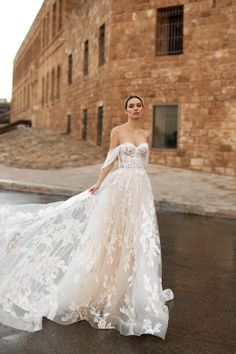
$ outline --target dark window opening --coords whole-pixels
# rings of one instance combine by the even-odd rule
[[[87,140],[87,118],[88,120],[87,113],[87,109],[84,109],[83,112],[82,127],[82,138],[83,140]]]
[[[101,107],[98,107],[97,124],[97,145],[101,146],[102,144],[102,140],[103,124],[103,106],[99,106]]]
[[[105,62],[105,24],[103,24],[99,29],[99,66],[104,64]]]
[[[51,73],[51,100],[53,101],[55,97],[55,70],[53,69]]]
[[[181,54],[183,51],[183,5],[178,6],[159,9],[157,11],[157,30],[156,51],[156,55],[170,55]]]
[[[59,0],[59,5],[58,20],[58,29],[60,32],[60,30],[63,26],[63,0]]]
[[[66,134],[70,134],[71,132],[71,116],[69,113],[67,116],[67,125]]]
[[[61,78],[61,68],[59,64],[57,67],[57,78],[56,93],[56,98],[60,98],[60,94]]]
[[[88,67],[89,51],[89,42],[87,39],[84,43],[84,61],[83,70],[83,74],[86,75],[88,74]]]
[[[73,61],[72,54],[71,54],[69,55],[68,56],[68,83],[69,85],[72,84],[72,77],[73,65]]]
[[[48,11],[46,18],[46,44],[48,44],[50,39],[50,14]]]
[[[42,97],[41,98],[42,102],[42,106],[44,106],[45,100],[45,79],[43,76],[42,81],[42,92],[41,93]]]
[[[153,125],[153,134],[152,145],[154,148],[167,149],[176,149],[177,147],[178,120],[178,105],[160,105],[154,106]]]
[[[45,102],[48,103],[49,95],[49,73],[47,73],[46,80],[46,93]]]
[[[42,46],[44,49],[46,42],[46,18],[43,18],[43,24],[42,39]]]
[[[56,1],[53,5],[52,14],[52,38],[54,38],[56,34],[57,22],[56,24],[57,12],[57,5]]]

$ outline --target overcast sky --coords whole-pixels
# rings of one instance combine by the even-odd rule
[[[13,62],[15,55],[35,18],[44,0],[7,0],[5,1],[1,1],[0,10],[0,98],[4,98],[11,99],[12,83]]]

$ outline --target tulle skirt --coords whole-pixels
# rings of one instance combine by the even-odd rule
[[[174,297],[171,289],[162,290],[162,270],[160,240],[152,190],[149,178],[144,168],[119,168],[107,176],[96,193],[92,194],[87,190],[66,200],[47,204],[6,205],[0,208],[0,321],[5,325],[32,332],[42,329],[43,316],[64,326],[85,319],[95,328],[104,329],[115,329],[124,335],[140,335],[146,333],[165,338],[169,316],[168,308],[165,303]]]

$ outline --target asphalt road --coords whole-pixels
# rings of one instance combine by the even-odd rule
[[[44,318],[44,330],[34,333],[29,333],[0,325],[0,353],[35,354],[72,354],[76,353],[87,354],[97,353],[102,354],[150,354],[154,353],[205,354],[231,354],[236,353],[236,341],[235,337],[236,319],[236,282],[235,278],[236,246],[236,220],[195,216],[182,214],[157,212],[161,238],[162,252],[163,289],[169,287],[174,291],[175,299],[168,303],[170,314],[169,326],[165,341],[151,335],[133,336],[123,336],[113,330],[98,330],[93,328],[85,321],[78,322],[72,325],[62,326]],[[45,203],[65,199],[67,197],[45,196],[1,191],[0,196],[0,205],[6,202],[13,203]]]

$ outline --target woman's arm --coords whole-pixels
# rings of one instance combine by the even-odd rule
[[[101,170],[101,172],[95,184],[90,187],[89,190],[92,194],[96,192],[99,188],[101,184],[106,177],[112,169],[114,165],[115,161],[105,168]],[[118,146],[119,142],[118,129],[118,127],[114,127],[111,131],[110,138],[110,146],[109,150],[111,150]]]

